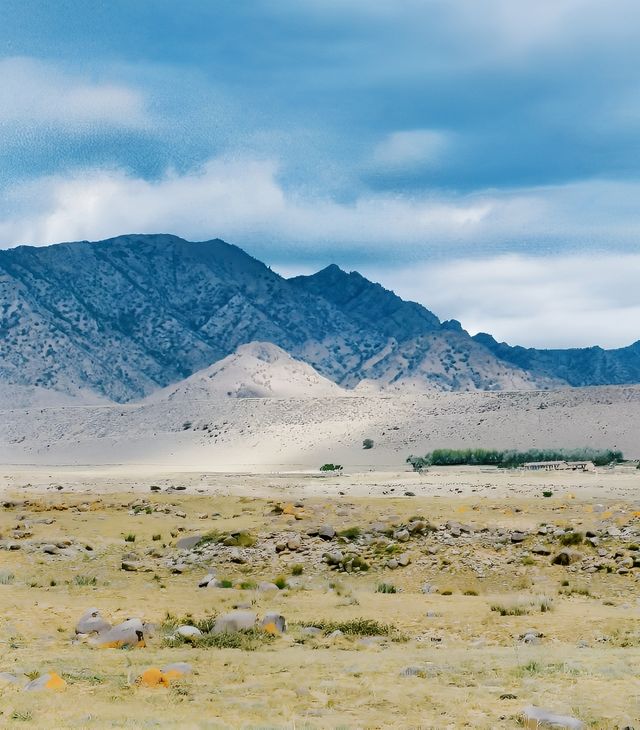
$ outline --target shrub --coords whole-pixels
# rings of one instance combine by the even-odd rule
[[[132,543],[136,541],[136,535],[132,533],[128,533],[124,538],[125,542],[129,542]]]
[[[155,541],[160,541],[162,538],[161,534],[155,534],[152,536],[152,540]]]
[[[391,594],[397,594],[397,589],[393,584],[383,583],[379,583],[376,588],[376,593]]]
[[[287,582],[285,577],[281,575],[274,580],[274,584],[281,590],[286,588],[287,586]]]
[[[361,531],[360,527],[354,526],[353,527],[347,528],[338,532],[338,536],[351,540],[357,539],[360,535]]]
[[[584,539],[584,535],[579,532],[569,531],[571,532],[564,533],[560,538],[560,543],[564,546],[570,546],[577,545],[582,543]]]
[[[97,580],[95,576],[75,575],[73,581],[74,584],[78,586],[97,586]]]
[[[368,450],[373,448],[374,446],[374,442],[371,438],[367,438],[363,440],[363,449]]]
[[[553,492],[549,490],[544,490],[542,494],[543,494],[543,497],[548,498],[552,497],[553,496]]]
[[[0,585],[8,585],[13,583],[15,579],[15,574],[7,572],[2,572],[4,573],[0,573]]]
[[[326,636],[337,630],[341,631],[343,634],[351,636],[384,636],[389,638],[394,641],[405,641],[406,637],[394,626],[390,624],[384,624],[372,619],[360,618],[341,621],[329,621],[322,620],[318,622],[314,622],[313,626],[321,629]]]
[[[294,566],[293,564],[291,571],[293,576],[299,576],[303,574],[304,570],[304,566],[301,564],[295,564]]]

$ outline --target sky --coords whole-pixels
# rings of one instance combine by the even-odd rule
[[[237,244],[284,275],[308,273],[332,263],[357,271],[423,304],[444,319],[458,318],[470,332],[487,331],[510,343],[541,347],[622,346],[640,339],[640,4],[633,0],[239,0],[2,0],[0,7],[0,248],[99,238],[134,232],[171,232],[194,241],[219,237]]]

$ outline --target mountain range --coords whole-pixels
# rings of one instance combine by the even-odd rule
[[[543,350],[506,345],[487,334],[469,335],[456,320],[443,321],[420,304],[406,301],[356,272],[347,273],[333,264],[315,274],[285,279],[239,248],[218,239],[194,244],[172,235],[126,235],[94,243],[85,241],[41,247],[22,246],[0,251],[0,395],[16,390],[122,402],[137,400],[209,368],[249,343],[271,343],[318,372],[297,374],[301,382],[317,381],[325,390],[335,383],[339,388],[399,392],[486,390],[532,390],[592,385],[640,383],[640,342],[615,350],[594,348]],[[250,373],[247,393],[262,393]],[[282,376],[282,355],[274,358]],[[242,363],[255,354],[244,352]],[[214,393],[224,393],[224,383]],[[272,377],[262,374],[260,383]]]

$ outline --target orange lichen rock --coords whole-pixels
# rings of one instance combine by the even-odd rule
[[[52,671],[40,676],[28,683],[25,687],[25,691],[34,691],[48,689],[46,690],[59,691],[64,690],[67,685],[66,681],[58,674]]]
[[[141,674],[137,681],[140,686],[151,687],[168,686],[168,682],[165,681],[164,675],[160,669],[156,667],[150,667]]]
[[[168,687],[173,683],[186,675],[191,673],[192,669],[190,664],[183,662],[177,662],[165,666],[161,669],[156,667],[151,667],[145,670],[137,679],[137,684],[143,687],[155,688],[160,687]]]

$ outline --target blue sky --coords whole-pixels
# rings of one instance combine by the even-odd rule
[[[640,296],[635,294],[640,270],[640,5],[634,0],[368,0],[248,0],[241,2],[142,0],[77,1],[5,0],[0,5],[0,246],[102,238],[119,233],[169,231],[196,240],[219,236],[238,244],[285,274],[314,270],[333,261],[358,270],[427,305],[444,318],[457,317],[472,331],[487,330],[508,341],[539,345],[626,344],[640,337]]]

